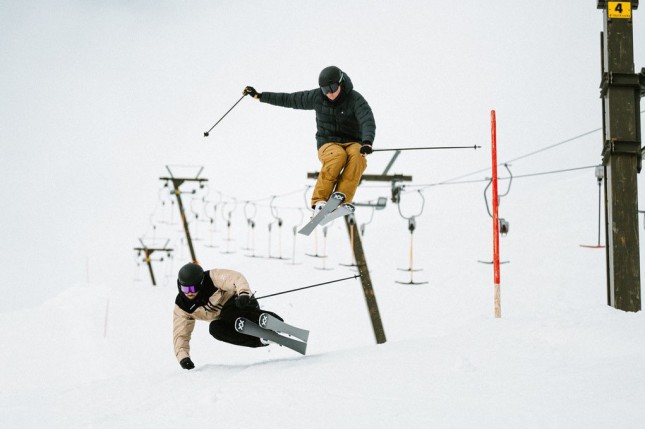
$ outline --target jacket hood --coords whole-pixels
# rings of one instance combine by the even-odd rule
[[[343,73],[343,80],[341,83],[341,85],[345,93],[350,93],[353,89],[353,84],[349,76],[345,73]]]

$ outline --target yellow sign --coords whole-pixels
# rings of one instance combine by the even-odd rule
[[[618,18],[631,19],[631,1],[625,2],[613,2],[611,1],[607,3],[608,13],[608,18]]]

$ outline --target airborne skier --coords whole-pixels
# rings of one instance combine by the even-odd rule
[[[345,195],[344,203],[351,203],[367,163],[365,156],[372,153],[376,125],[371,108],[363,96],[355,90],[349,76],[336,66],[329,66],[322,70],[319,76],[319,88],[292,93],[257,92],[252,86],[247,86],[242,92],[262,102],[282,107],[315,111],[317,128],[316,136],[318,157],[322,165],[312,196],[311,206],[314,210],[314,216],[321,211],[334,190]]]

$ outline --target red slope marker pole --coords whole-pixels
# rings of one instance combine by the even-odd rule
[[[500,267],[499,244],[499,226],[498,205],[499,201],[498,194],[498,181],[497,162],[496,139],[496,115],[494,110],[491,110],[491,139],[492,161],[492,172],[493,228],[493,254],[494,276],[494,306],[495,318],[501,318],[501,303],[500,280]]]

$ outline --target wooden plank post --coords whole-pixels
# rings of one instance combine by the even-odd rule
[[[173,193],[176,197],[185,234],[192,260],[195,263],[199,263],[196,256],[185,212],[181,196],[180,186],[185,182],[197,182],[201,186],[209,180],[204,178],[198,178],[203,168],[202,166],[195,178],[178,178],[173,175],[169,167],[167,165],[166,167],[170,174],[170,177],[161,177],[158,179],[168,182],[168,181],[172,182],[174,189]]]
[[[140,253],[144,252],[145,257],[145,261],[148,267],[149,273],[151,277],[152,285],[155,286],[157,285],[153,270],[152,263],[152,254],[156,251],[161,251],[166,252],[169,256],[173,249],[167,247],[168,239],[165,244],[162,248],[152,248],[145,245],[143,241],[140,238],[139,240],[141,244],[141,247],[135,247],[134,250]]]
[[[356,260],[356,264],[359,271],[364,294],[373,328],[377,344],[382,344],[386,342],[386,338],[375,294],[373,288],[365,256],[359,231],[354,216],[345,216],[345,220],[350,238],[350,243],[353,243],[353,254]]]
[[[641,171],[642,158],[640,112],[640,99],[642,91],[639,75],[634,73],[634,47],[632,11],[637,9],[639,1],[610,1],[598,0],[597,7],[603,10],[604,30],[601,34],[602,79],[600,84],[603,113],[603,158],[605,187],[607,286],[608,304],[617,309],[634,312],[641,311],[641,299],[637,175]]]

